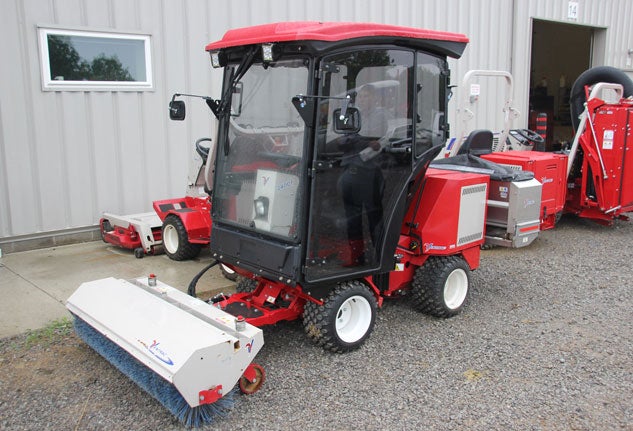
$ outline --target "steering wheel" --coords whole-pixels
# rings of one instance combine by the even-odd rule
[[[413,140],[412,137],[407,137],[389,141],[388,145],[383,148],[383,151],[393,154],[411,154],[411,144]]]
[[[209,138],[204,137],[206,138],[201,138],[197,140],[196,139],[195,146],[196,152],[199,154],[203,161],[204,162],[206,162],[209,153],[210,147],[203,146],[202,143],[206,141],[211,142],[212,140],[213,139]]]
[[[275,163],[279,166],[283,168],[289,168],[297,164],[301,161],[301,157],[280,153],[264,151],[262,152],[258,152],[258,156],[264,159],[267,159]]]
[[[534,142],[535,144],[539,144],[544,142],[544,140],[542,136],[535,132],[531,130],[527,129],[516,129],[516,133],[528,140]]]

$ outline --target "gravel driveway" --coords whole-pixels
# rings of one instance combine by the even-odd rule
[[[350,430],[354,429],[511,430],[590,430],[633,429],[633,343],[632,300],[633,223],[618,222],[611,228],[572,218],[563,218],[555,230],[542,233],[537,241],[525,249],[496,248],[482,252],[481,268],[473,273],[470,298],[462,315],[442,321],[416,312],[403,300],[384,303],[372,336],[360,350],[344,355],[327,353],[307,340],[299,321],[264,329],[266,344],[256,360],[266,368],[267,379],[261,391],[250,397],[238,396],[236,407],[225,417],[206,429],[235,430]],[[30,347],[24,344],[24,337],[0,340],[0,430],[183,430],[159,404],[151,399],[73,336],[63,333]]]

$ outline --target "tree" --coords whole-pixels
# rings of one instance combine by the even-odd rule
[[[90,64],[82,58],[73,46],[69,36],[49,35],[48,40],[50,70],[51,78],[54,79],[77,81],[89,80],[90,81],[135,81],[128,69],[124,66],[116,55],[107,56],[103,53],[94,58]]]
[[[90,72],[90,65],[86,61],[81,59],[80,55],[72,45],[69,36],[49,35],[48,38],[50,73],[52,79],[71,80],[80,80],[87,79]]]
[[[124,68],[122,64],[116,55],[107,57],[103,54],[101,54],[94,58],[91,65],[91,72],[90,79],[94,81],[132,81],[134,80],[127,68]]]

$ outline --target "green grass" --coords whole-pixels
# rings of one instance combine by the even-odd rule
[[[66,317],[60,319],[53,321],[43,328],[27,332],[25,341],[25,345],[27,348],[39,344],[49,345],[63,337],[67,336],[73,332],[73,319]]]

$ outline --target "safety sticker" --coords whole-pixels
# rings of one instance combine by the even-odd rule
[[[612,130],[604,130],[602,148],[608,150],[609,150],[613,149],[614,131]]]

